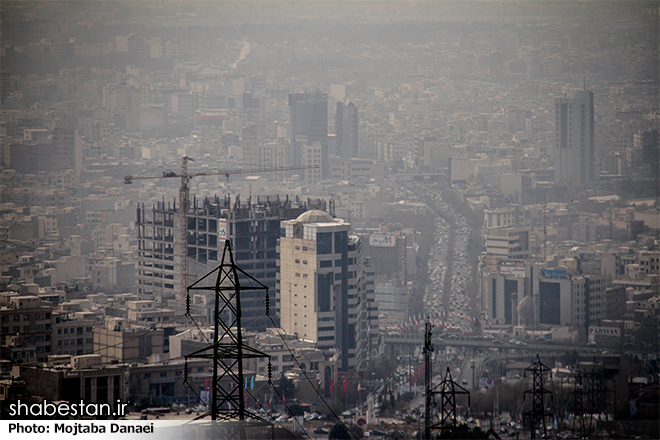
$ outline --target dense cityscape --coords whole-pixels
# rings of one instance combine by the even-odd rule
[[[0,419],[11,419],[16,404],[108,404],[113,413],[44,418],[77,420],[234,419],[266,422],[239,438],[658,438],[660,414],[660,344],[659,26],[657,2],[363,1],[1,2],[0,211]]]

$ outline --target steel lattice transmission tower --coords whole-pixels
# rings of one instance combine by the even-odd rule
[[[425,373],[425,425],[424,438],[428,440],[432,439],[432,430],[441,430],[441,434],[451,433],[458,427],[456,397],[458,395],[468,395],[468,407],[470,404],[470,392],[455,382],[453,381],[449,367],[447,368],[444,380],[439,384],[434,387],[432,383],[432,354],[434,350],[432,339],[432,325],[428,320],[425,325],[424,351]],[[440,421],[435,423],[435,412],[433,409],[437,404],[435,396],[441,396],[441,406]]]
[[[574,396],[574,421],[573,432],[583,438],[595,438],[599,437],[599,433],[595,432],[597,427],[595,419],[594,421],[595,414],[601,420],[603,413],[607,421],[607,414],[608,392],[602,364],[597,362],[596,358],[594,357],[590,372],[586,367],[584,373],[578,365],[575,373],[576,381]]]
[[[424,438],[427,440],[431,439],[432,419],[432,408],[434,404],[434,395],[432,389],[432,358],[434,350],[434,347],[432,343],[432,324],[428,320],[425,324],[424,354],[425,376],[425,427]]]
[[[574,406],[573,434],[577,435],[581,438],[585,438],[587,434],[587,428],[584,417],[584,408],[583,404],[584,396],[584,375],[578,367],[575,373],[575,388],[573,392]]]
[[[214,330],[213,343],[186,356],[186,360],[190,358],[213,359],[213,377],[209,410],[197,418],[205,417],[210,415],[212,420],[234,420],[245,421],[246,417],[264,421],[263,419],[245,408],[246,394],[245,396],[243,359],[269,357],[269,355],[244,344],[242,334],[241,309],[241,290],[266,290],[266,314],[269,314],[269,305],[268,288],[240,268],[235,264],[230,242],[226,239],[223,255],[219,266],[188,287],[188,293],[192,290],[209,290],[215,292]],[[241,277],[254,283],[249,286],[241,286]],[[218,274],[213,283],[213,274]]]
[[[525,369],[525,378],[527,374],[527,371],[531,371],[533,375],[533,385],[532,389],[525,391],[525,395],[532,394],[532,410],[523,415],[529,419],[531,432],[531,439],[536,439],[536,427],[540,422],[543,432],[543,438],[547,438],[547,433],[545,419],[547,416],[552,417],[552,414],[546,411],[544,403],[545,401],[545,395],[550,394],[552,398],[552,392],[544,388],[544,374],[550,372],[550,368],[541,363],[538,353],[536,361]]]

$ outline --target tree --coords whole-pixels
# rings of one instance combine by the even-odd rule
[[[289,411],[291,416],[293,417],[300,416],[304,415],[304,411],[303,407],[297,404],[294,404],[289,406]]]
[[[295,387],[293,381],[289,379],[282,373],[279,379],[278,383],[277,388],[279,392],[282,396],[288,396],[292,399],[294,397]]]
[[[351,436],[348,430],[343,423],[335,423],[331,429],[329,433],[328,439],[330,440],[335,439],[339,439],[350,440]]]
[[[309,403],[314,402],[319,400],[317,392],[317,387],[313,384],[306,380],[301,380],[296,383],[295,388],[295,396],[298,402],[302,402]]]

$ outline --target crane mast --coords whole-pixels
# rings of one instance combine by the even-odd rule
[[[179,292],[180,298],[186,298],[186,290],[188,270],[187,247],[187,215],[190,203],[189,198],[189,191],[188,184],[189,180],[188,171],[188,160],[193,160],[187,156],[183,156],[181,160],[181,185],[179,191],[179,202],[180,206],[179,225],[179,248],[178,252],[180,261],[180,266],[181,280],[179,288]]]
[[[224,175],[229,181],[229,175],[238,174],[247,174],[269,172],[315,169],[319,169],[319,165],[278,167],[256,168],[232,170],[219,170],[207,172],[188,173],[188,161],[195,161],[186,155],[181,158],[181,169],[180,174],[171,171],[158,175],[132,176],[134,175],[125,176],[123,180],[125,184],[132,184],[134,180],[181,177],[181,185],[179,189],[179,201],[180,211],[178,220],[176,236],[178,249],[176,253],[180,261],[180,274],[179,299],[185,298],[187,291],[188,261],[187,255],[188,251],[187,244],[187,219],[190,207],[189,189],[188,186],[190,179],[196,176],[203,176]]]

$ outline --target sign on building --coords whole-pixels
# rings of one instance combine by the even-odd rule
[[[222,240],[227,238],[227,220],[223,218],[219,218],[218,221],[218,240]]]
[[[602,335],[609,336],[620,337],[620,327],[610,327],[590,326],[589,329],[589,335]]]
[[[564,279],[568,278],[567,272],[566,270],[552,269],[542,269],[540,274],[544,277],[549,278],[557,278]]]
[[[525,277],[525,268],[523,267],[509,267],[503,266],[501,267],[500,268],[500,274],[513,276],[518,277]]]
[[[387,234],[372,234],[369,238],[369,245],[376,247],[387,247],[391,248],[396,246],[396,236]]]

